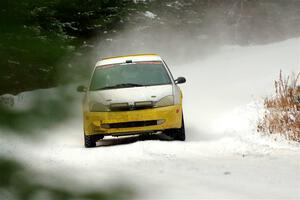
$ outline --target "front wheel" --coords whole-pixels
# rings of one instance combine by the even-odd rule
[[[165,134],[175,140],[184,141],[185,141],[185,133],[184,120],[182,116],[182,124],[181,128],[175,129],[169,129],[165,131]]]
[[[84,135],[84,144],[86,148],[96,147],[96,141],[100,139],[102,139],[105,137],[101,135]]]

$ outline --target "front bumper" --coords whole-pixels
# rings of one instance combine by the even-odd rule
[[[85,135],[101,134],[108,135],[112,135],[120,133],[133,133],[146,132],[157,131],[174,128],[180,128],[182,124],[182,109],[181,105],[170,106],[150,109],[128,111],[108,112],[84,112],[84,131]],[[156,124],[151,123],[154,121],[160,121]]]

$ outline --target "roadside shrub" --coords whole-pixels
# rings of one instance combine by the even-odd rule
[[[280,70],[279,79],[275,81],[275,94],[273,97],[265,98],[264,102],[265,112],[263,118],[259,122],[258,127],[258,131],[264,133],[269,134],[273,134],[278,133],[282,135],[289,140],[300,142],[300,87],[298,83],[300,73],[285,77],[282,74]]]

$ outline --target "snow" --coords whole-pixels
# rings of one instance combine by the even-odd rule
[[[144,17],[145,16],[149,18],[152,19],[156,18],[157,15],[149,11],[147,11],[144,13]]]
[[[99,143],[100,147],[89,149],[83,148],[82,133],[82,125],[80,113],[80,99],[74,109],[75,114],[73,118],[50,129],[44,130],[40,137],[33,140],[28,137],[17,136],[12,133],[1,134],[0,143],[0,154],[14,158],[25,164],[27,168],[44,177],[48,176],[53,178],[40,180],[47,183],[82,190],[94,188],[109,188],[115,185],[122,184],[135,191],[135,199],[189,199],[300,199],[300,144],[293,142],[287,141],[279,136],[263,136],[256,132],[256,124],[263,112],[262,97],[273,93],[273,81],[278,75],[280,69],[287,73],[300,71],[300,38],[267,45],[245,47],[229,46],[223,48],[215,54],[205,59],[182,66],[170,66],[174,76],[184,76],[188,79],[186,84],[182,85],[184,96],[184,112],[187,138],[187,142],[152,140],[138,141],[134,138],[114,139],[110,138]],[[30,97],[35,95],[52,94],[55,89],[49,89],[23,93],[15,99],[15,107],[30,106]]]

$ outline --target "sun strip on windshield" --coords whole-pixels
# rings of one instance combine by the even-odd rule
[[[119,63],[115,64],[110,64],[98,66],[103,69],[108,68],[116,67],[117,66],[128,65],[130,64],[128,63]],[[153,64],[151,65],[156,64],[162,64],[162,62],[160,61],[140,61],[138,62],[129,63],[131,64]]]

